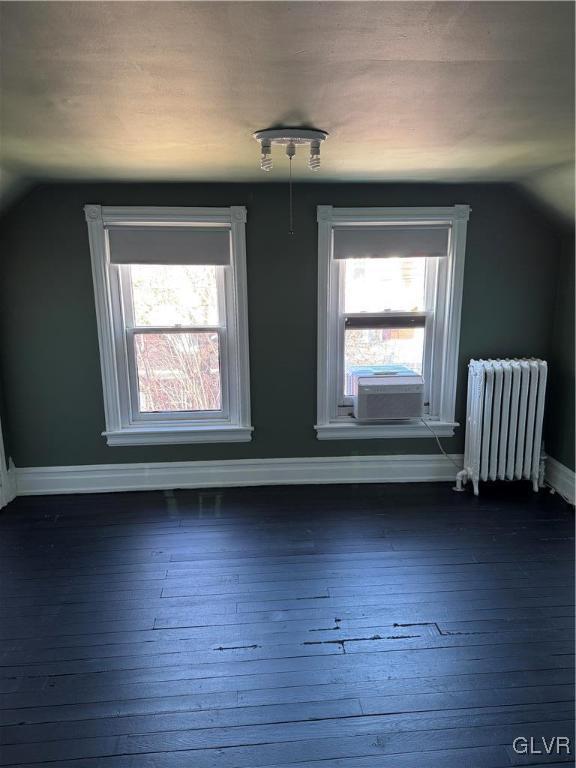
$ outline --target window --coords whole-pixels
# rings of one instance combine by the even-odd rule
[[[109,445],[244,441],[251,440],[248,357],[244,228],[245,208],[214,209],[116,208],[86,206],[94,280],[103,381],[107,440]]]
[[[439,436],[452,435],[455,427],[454,416],[461,299],[468,206],[414,209],[337,209],[330,206],[318,206],[319,238],[318,405],[317,435],[319,439],[398,437],[432,437],[429,427]],[[353,401],[359,376],[385,372],[416,373],[423,376],[425,388],[424,425],[421,420],[360,425],[351,418]]]

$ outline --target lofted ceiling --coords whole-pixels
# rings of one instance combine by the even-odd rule
[[[329,180],[523,180],[539,193],[556,185],[539,182],[556,172],[571,176],[574,142],[574,4],[567,2],[6,2],[1,4],[2,165],[10,178],[141,178],[211,180],[263,180],[252,131],[276,124],[312,125],[329,131],[319,178]],[[311,178],[303,158],[296,158],[296,175]],[[286,166],[280,157],[270,178],[283,178]]]

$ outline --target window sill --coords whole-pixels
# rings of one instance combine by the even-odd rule
[[[434,439],[434,435],[438,437],[450,437],[454,435],[454,430],[459,424],[455,422],[428,421],[429,429],[421,421],[372,424],[360,423],[351,421],[335,421],[330,423],[315,426],[318,440],[367,439],[408,438],[429,438]]]
[[[174,444],[215,443],[234,442],[251,442],[253,427],[243,427],[227,425],[212,425],[188,426],[160,427],[130,427],[125,429],[103,433],[109,446],[120,446]]]

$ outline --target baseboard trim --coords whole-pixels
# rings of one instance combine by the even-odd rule
[[[56,494],[219,487],[294,484],[322,484],[453,481],[458,469],[443,455],[388,455],[384,456],[372,456],[254,459],[243,460],[116,464],[27,468],[18,468],[16,478],[18,495]],[[453,455],[454,461],[461,467],[462,455]]]
[[[10,462],[8,469],[2,470],[0,480],[0,509],[1,509],[12,501],[17,496],[17,471],[14,465]]]
[[[552,457],[547,457],[546,464],[546,480],[550,486],[567,499],[572,504],[574,504],[576,495],[575,491],[576,481],[576,473]]]

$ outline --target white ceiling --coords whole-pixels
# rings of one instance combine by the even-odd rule
[[[569,167],[573,157],[573,3],[563,2],[3,2],[2,7],[2,164],[11,176],[233,180],[262,180],[252,131],[279,123],[312,125],[329,131],[320,178],[343,180],[456,180],[537,178],[553,169]],[[282,178],[286,168],[281,158],[270,178]],[[296,164],[296,174],[310,178],[302,157]]]

